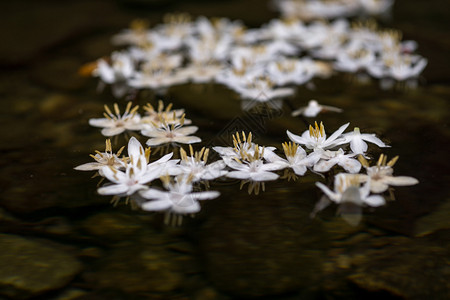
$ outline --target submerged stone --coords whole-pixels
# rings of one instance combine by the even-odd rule
[[[85,279],[97,288],[118,291],[135,295],[140,295],[144,293],[162,293],[174,291],[181,286],[184,276],[182,271],[183,267],[180,263],[180,256],[186,257],[185,255],[172,252],[165,249],[165,245],[155,245],[143,243],[142,241],[134,241],[117,244],[109,255],[100,260],[93,273],[86,274]]]
[[[0,294],[17,299],[24,299],[63,287],[81,270],[81,264],[71,255],[53,245],[49,246],[40,241],[33,241],[18,236],[6,234],[0,234]]]
[[[292,194],[285,189],[276,193],[266,192],[256,196],[248,196],[243,190],[237,195],[231,193],[230,198],[210,204],[216,206],[215,211],[210,216],[202,230],[202,237],[200,243],[208,277],[217,289],[237,297],[252,297],[274,295],[295,291],[311,289],[321,276],[320,262],[322,258],[321,244],[323,236],[320,225],[310,219],[309,214],[312,209],[303,203],[308,203],[308,199],[299,200],[296,196],[301,193]],[[308,195],[307,191],[303,190],[303,195]]]
[[[376,292],[388,292],[395,296],[399,296],[405,299],[417,300],[422,299],[433,299],[438,300],[450,299],[450,262],[448,245],[442,245],[426,239],[415,239],[415,240],[400,238],[399,242],[394,245],[391,244],[383,248],[375,250],[370,250],[358,257],[360,258],[353,261],[357,267],[355,272],[347,277],[349,280],[365,290]]]

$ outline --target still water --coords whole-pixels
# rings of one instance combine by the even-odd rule
[[[184,110],[198,128],[202,146],[226,145],[235,129],[251,130],[257,143],[279,147],[287,140],[286,129],[298,134],[308,129],[302,119],[291,117],[291,111],[312,99],[344,109],[344,113],[319,115],[319,120],[333,131],[346,122],[376,134],[393,147],[383,151],[388,157],[401,156],[395,167],[395,174],[416,177],[419,185],[395,188],[395,199],[376,209],[364,208],[362,220],[358,226],[350,226],[337,213],[333,204],[310,219],[310,214],[322,193],[313,183],[323,179],[314,173],[291,182],[285,179],[267,183],[265,192],[250,195],[233,180],[210,181],[211,188],[222,193],[218,199],[202,202],[202,211],[193,218],[186,217],[181,226],[165,226],[162,215],[133,209],[124,202],[113,208],[109,197],[97,195],[98,178],[90,178],[90,173],[74,171],[73,167],[89,161],[89,154],[104,149],[104,139],[97,128],[88,126],[88,119],[102,116],[104,104],[112,105],[116,101],[108,88],[98,94],[97,79],[78,76],[81,65],[113,52],[110,37],[138,17],[148,19],[152,25],[159,23],[164,13],[185,11],[195,15],[218,16],[242,20],[248,27],[259,26],[278,15],[261,2],[249,0],[216,2],[140,1],[14,2],[2,4],[2,35],[0,84],[2,135],[0,222],[0,299],[241,299],[245,298],[288,299],[443,299],[450,299],[450,204],[448,167],[450,78],[446,69],[449,62],[448,19],[438,1],[396,1],[391,20],[384,21],[385,26],[402,30],[405,38],[418,41],[420,54],[428,58],[429,63],[417,89],[382,90],[376,81],[360,84],[354,77],[341,75],[314,81],[315,89],[300,88],[274,113],[260,115],[244,111],[236,94],[217,84],[183,85],[170,88],[163,99]],[[156,103],[158,99],[154,93],[144,92],[134,98],[135,104]],[[126,145],[128,138],[120,136],[112,141],[114,150]],[[374,147],[374,156],[383,153]]]

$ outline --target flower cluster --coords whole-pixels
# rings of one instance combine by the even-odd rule
[[[388,14],[395,1],[393,0],[278,0],[273,2],[276,7],[281,13],[284,18],[299,18],[303,20],[328,19],[332,19],[340,17],[349,17],[361,15],[372,16]]]
[[[118,104],[114,104],[114,115],[105,104],[105,109],[104,118],[94,118],[89,120],[89,125],[103,128],[101,132],[104,136],[113,136],[128,130],[131,131],[140,131],[142,135],[150,137],[146,143],[149,146],[155,146],[170,143],[175,143],[188,144],[201,142],[200,137],[192,136],[199,128],[195,126],[183,126],[191,123],[191,120],[185,118],[184,110],[171,110],[171,104],[164,109],[164,104],[160,100],[157,111],[149,102],[144,108],[145,114],[141,116],[138,112],[139,106],[131,107],[133,102],[128,102],[125,112],[121,114]]]
[[[99,59],[92,75],[99,77],[102,83],[112,85],[113,94],[118,97],[125,95],[129,90],[150,89],[162,94],[168,87],[189,82],[197,83],[214,82],[222,84],[233,90],[243,98],[264,102],[274,99],[280,99],[294,94],[296,86],[308,83],[315,77],[328,77],[335,71],[369,75],[380,80],[382,87],[390,87],[396,82],[405,82],[411,86],[415,85],[416,80],[427,64],[427,60],[414,52],[418,45],[413,41],[402,41],[400,31],[379,29],[374,22],[352,23],[345,19],[338,19],[331,22],[317,21],[303,21],[297,16],[288,16],[283,19],[274,19],[258,28],[247,29],[241,22],[227,19],[208,19],[202,16],[193,21],[187,14],[167,15],[164,23],[151,28],[142,20],[134,21],[129,28],[116,35],[113,40],[115,44],[128,47],[116,52],[106,59]],[[322,2],[325,6],[337,4],[370,7],[378,3],[381,7],[390,6],[390,0],[378,1],[361,0],[353,1],[336,1]],[[311,6],[319,5],[320,1],[299,1],[302,5]],[[280,7],[296,5],[290,3],[296,1],[281,1]]]
[[[201,182],[209,190],[209,181],[224,177],[242,180],[241,187],[248,182],[248,192],[257,194],[265,189],[265,182],[280,179],[278,171],[285,170],[283,178],[295,178],[305,175],[308,169],[317,174],[342,169],[347,173],[340,173],[335,176],[335,187],[333,191],[319,181],[315,184],[327,195],[317,205],[313,215],[331,202],[348,207],[349,203],[359,207],[364,205],[375,206],[383,205],[385,201],[381,194],[391,186],[417,184],[417,180],[411,177],[393,177],[393,167],[398,157],[388,162],[386,156],[382,155],[375,166],[371,167],[366,159],[368,147],[367,142],[383,147],[389,147],[374,134],[362,133],[357,126],[353,131],[344,133],[350,123],[344,124],[328,137],[323,123],[310,125],[308,130],[299,135],[286,131],[290,141],[282,144],[283,156],[278,156],[276,147],[262,146],[254,143],[252,133],[238,132],[233,135],[233,146],[217,146],[212,149],[220,156],[219,160],[208,163],[209,149],[204,147],[196,152],[190,143],[200,138],[173,134],[168,138],[167,133],[188,128],[181,128],[184,122],[184,110],[172,110],[171,104],[166,109],[160,100],[157,110],[149,104],[145,105],[146,115],[140,116],[137,111],[138,107],[132,108],[129,102],[124,114],[120,114],[119,105],[114,105],[114,114],[106,106],[105,119],[91,119],[90,123],[106,125],[102,132],[113,133],[122,132],[126,129],[141,130],[142,135],[153,136],[147,141],[147,145],[157,145],[168,142],[189,143],[189,153],[179,147],[179,159],[173,159],[176,154],[171,152],[154,161],[150,159],[150,148],[145,149],[134,136],[128,141],[127,156],[120,157],[125,147],[120,148],[117,153],[113,153],[110,140],[107,139],[105,152],[96,151],[96,155],[91,155],[95,162],[83,164],[74,169],[84,171],[95,170],[101,176],[108,180],[107,184],[98,188],[98,193],[102,195],[113,195],[115,203],[123,196],[133,204],[149,211],[165,211],[169,222],[172,215],[172,222],[177,223],[181,221],[180,215],[197,213],[200,209],[199,200],[218,198],[218,191],[198,190]],[[153,187],[155,180],[161,180],[164,190]],[[358,174],[363,166],[366,174]]]

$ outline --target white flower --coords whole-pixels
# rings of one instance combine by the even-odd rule
[[[111,56],[111,65],[105,60],[101,58],[98,62],[97,68],[93,74],[99,76],[105,83],[112,84],[117,82],[124,81],[129,78],[135,73],[134,64],[131,58],[127,53],[123,52],[113,52]]]
[[[309,130],[306,131],[300,136],[293,134],[287,130],[287,134],[292,141],[299,144],[304,145],[309,149],[316,150],[326,150],[345,143],[345,141],[343,138],[339,138],[344,130],[348,127],[349,123],[343,125],[327,139],[322,121],[319,127],[316,121],[314,129],[310,124]]]
[[[281,86],[289,84],[293,84],[300,85],[305,83],[311,80],[314,76],[313,68],[311,68],[311,60],[307,59],[300,59],[285,58],[270,62],[266,67],[268,75],[271,81],[276,85]]]
[[[252,134],[251,132],[246,136],[245,132],[242,132],[242,138],[239,134],[239,132],[232,135],[233,139],[233,143],[234,147],[226,147],[216,146],[212,148],[224,159],[232,160],[236,158],[240,160],[245,160],[246,153],[252,156],[254,155],[257,144],[252,142]],[[258,147],[259,155],[260,156],[264,155],[263,150],[267,150],[272,151],[276,149],[275,147]]]
[[[128,102],[125,111],[123,115],[120,114],[120,110],[116,102],[114,105],[114,110],[115,114],[113,114],[107,105],[104,106],[106,113],[104,113],[105,118],[93,118],[89,120],[89,125],[96,127],[103,127],[101,133],[105,136],[112,136],[117,135],[127,130],[139,130],[142,128],[140,115],[137,113],[138,105],[131,109],[132,102]]]
[[[183,57],[177,54],[169,55],[162,54],[144,63],[141,68],[141,72],[135,72],[132,78],[128,79],[128,83],[131,87],[140,88],[145,88],[158,89],[170,87],[170,86],[187,82],[187,78],[178,75],[177,70],[181,65],[183,61]]]
[[[387,163],[387,158],[385,155],[381,154],[377,163],[375,166],[370,167],[367,161],[361,155],[359,158],[362,164],[366,169],[367,174],[370,179],[370,188],[371,192],[376,193],[381,193],[387,190],[391,186],[405,186],[414,185],[420,182],[416,178],[405,176],[393,176],[393,166],[396,162],[398,160],[398,156],[395,157],[388,162]]]
[[[372,200],[372,198],[365,203],[364,199],[368,199],[367,187],[363,194],[364,197],[361,197],[360,188],[360,183],[367,180],[366,176],[358,174],[352,174],[340,173],[335,176],[334,181],[334,191],[331,191],[327,186],[320,182],[316,182],[316,186],[320,188],[330,200],[338,204],[345,202],[350,202],[359,205],[368,204],[372,206],[379,206],[380,201]]]
[[[358,47],[348,47],[339,51],[336,57],[336,61],[334,65],[335,69],[341,71],[346,72],[350,72],[355,73],[359,71],[364,70],[374,62],[376,57],[374,51],[372,51],[362,45]]]
[[[351,157],[356,155],[355,153],[349,154],[345,154],[341,147],[339,150],[335,151],[326,150],[321,153],[321,160],[314,165],[314,171],[321,172],[328,172],[333,166],[337,164],[342,167],[348,172],[353,173],[357,173],[361,170],[361,165],[359,161]]]
[[[278,179],[279,175],[271,172],[282,168],[279,164],[271,163],[265,163],[262,159],[264,155],[264,147],[262,150],[262,156],[258,146],[257,144],[253,155],[246,153],[242,152],[241,156],[245,157],[245,159],[241,160],[237,158],[232,159],[228,158],[224,158],[225,163],[234,170],[229,172],[226,176],[232,178],[259,182],[260,181],[270,181]]]
[[[127,84],[127,80],[132,77],[135,73],[135,69],[134,62],[132,58],[128,53],[122,52],[114,52],[111,56],[111,62],[109,63],[103,59],[98,60],[97,67],[94,71],[93,75],[99,76],[103,82],[112,85],[112,92],[115,97],[119,98],[126,94],[129,89]],[[104,85],[99,85],[99,88],[102,89]]]
[[[183,127],[184,123],[184,114],[179,123],[172,124],[168,124],[166,119],[162,118],[161,120],[162,124],[160,127],[150,126],[140,132],[144,135],[151,138],[147,140],[146,144],[150,146],[154,146],[163,144],[168,143],[178,143],[189,144],[194,143],[201,142],[201,138],[194,136],[189,136],[198,130],[198,127],[194,126],[189,126]]]
[[[207,63],[202,64],[198,63],[191,63],[191,64],[183,68],[178,71],[178,76],[186,78],[190,80],[195,83],[206,83],[211,81],[215,79],[218,74],[222,71],[224,67],[221,64]]]
[[[313,117],[317,116],[320,112],[330,111],[335,112],[342,112],[343,110],[339,108],[330,106],[323,105],[319,104],[316,100],[311,100],[308,102],[308,106],[304,107],[302,107],[292,112],[292,116],[295,116],[302,115],[306,117]]]
[[[297,144],[291,142],[287,143],[287,142],[282,144],[286,159],[280,157],[271,151],[266,151],[264,156],[269,162],[280,165],[280,169],[291,167],[296,175],[303,176],[306,172],[308,167],[312,167],[320,158],[320,154],[316,152],[312,152],[309,156],[302,147]]]
[[[257,77],[250,81],[245,82],[239,86],[234,86],[233,88],[242,98],[247,99],[251,99],[260,102],[266,102],[272,99],[283,98],[294,94],[294,89],[290,88],[278,88],[274,87],[274,83],[270,79],[266,77]]]
[[[175,182],[170,182],[169,177],[161,177],[164,187],[169,191],[162,191],[152,188],[140,192],[141,196],[147,199],[151,199],[153,201],[144,202],[141,206],[142,209],[148,211],[165,211],[180,214],[190,214],[200,212],[200,205],[197,200],[203,200],[216,198],[221,194],[216,191],[192,192],[193,187],[189,177],[177,177]]]
[[[359,128],[355,127],[353,132],[343,134],[344,140],[345,138],[345,143],[350,143],[350,147],[354,154],[363,154],[367,151],[368,147],[367,143],[363,142],[365,141],[373,143],[380,147],[391,147],[384,143],[378,138],[373,134],[361,134]]]
[[[185,149],[180,148],[180,152],[181,160],[178,166],[178,171],[184,174],[188,175],[192,177],[192,181],[195,182],[202,180],[212,180],[223,176],[229,173],[223,169],[227,166],[226,165],[223,160],[219,160],[210,164],[207,164],[207,160],[209,152],[209,148],[202,148],[200,152],[194,152],[192,147],[193,146],[189,145],[190,151],[191,156],[187,156]]]
[[[172,110],[172,102],[164,108],[164,104],[162,100],[159,100],[157,110],[148,102],[143,108],[145,110],[145,114],[146,115],[142,116],[141,122],[143,125],[142,129],[147,129],[149,124],[151,124],[155,127],[159,127],[164,124],[160,121],[163,120],[168,124],[175,124],[180,123],[183,117],[184,113],[184,109],[178,109]],[[184,125],[193,123],[188,119],[184,118]]]
[[[100,171],[103,167],[108,166],[118,169],[122,169],[125,165],[126,161],[126,158],[119,158],[120,155],[125,147],[124,146],[119,149],[116,154],[113,153],[110,139],[106,139],[106,145],[105,152],[95,151],[97,153],[94,155],[90,155],[96,162],[85,163],[74,168],[75,170],[86,171],[90,171],[95,170]]]
[[[324,192],[325,196],[317,203],[311,215],[314,216],[319,211],[325,208],[331,201],[336,203],[339,205],[338,210],[338,214],[340,214],[345,221],[354,226],[358,225],[358,224],[362,218],[361,206],[368,205],[372,207],[377,207],[385,204],[385,199],[379,195],[370,195],[370,179],[366,182],[364,186],[360,188],[360,183],[366,179],[364,175],[356,174],[349,174],[341,173],[335,176],[334,191],[332,191],[325,185],[319,182],[316,182],[316,186],[320,188]]]
[[[98,189],[98,193],[104,195],[116,195],[120,196],[124,195],[129,196],[140,190],[149,188],[146,184],[161,176],[164,171],[164,167],[172,156],[173,152],[150,164],[147,163],[150,154],[149,149],[145,150],[136,138],[132,137],[129,141],[128,146],[128,152],[130,160],[126,165],[124,172],[110,166],[101,168],[104,175],[112,184],[104,186]]]

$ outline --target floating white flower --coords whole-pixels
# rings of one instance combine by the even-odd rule
[[[285,59],[280,59],[270,62],[266,67],[268,75],[271,81],[276,85],[281,86],[289,84],[293,84],[300,85],[305,83],[309,81],[314,77],[315,73],[313,68],[310,67],[313,62],[309,59],[301,59],[283,58]]]
[[[284,98],[290,96],[294,94],[294,89],[290,88],[277,88],[273,82],[269,78],[265,77],[257,77],[250,81],[245,82],[239,86],[235,86],[233,89],[240,94],[241,97],[245,99],[251,99],[255,101],[262,102],[266,102],[272,99]]]
[[[327,172],[336,164],[340,166],[350,173],[357,173],[361,170],[361,165],[359,161],[353,158],[357,154],[353,153],[349,154],[345,154],[341,147],[339,150],[335,151],[326,150],[321,153],[321,160],[314,165],[314,171],[321,172]]]
[[[371,192],[376,193],[381,193],[387,190],[391,186],[406,186],[418,184],[419,182],[416,178],[405,176],[393,176],[393,166],[396,162],[398,160],[398,156],[395,157],[388,162],[387,163],[387,158],[385,155],[381,154],[375,166],[370,167],[367,161],[364,157],[360,156],[359,157],[361,163],[366,169],[367,174],[370,179],[370,188]]]
[[[113,114],[107,105],[103,106],[106,112],[104,114],[105,118],[93,118],[89,120],[89,125],[96,127],[103,127],[101,133],[105,136],[112,136],[117,135],[127,130],[140,130],[142,126],[141,123],[141,118],[137,111],[139,107],[137,106],[131,108],[133,102],[128,102],[125,111],[122,116],[120,113],[120,110],[116,102],[114,105],[114,110],[115,114]]]
[[[162,100],[159,100],[157,110],[148,102],[143,108],[145,110],[145,114],[146,115],[142,116],[141,122],[143,125],[142,129],[146,129],[148,125],[152,125],[156,124],[156,128],[162,125],[161,120],[163,119],[168,124],[173,124],[180,123],[181,119],[184,114],[184,109],[178,109],[172,110],[172,102],[164,108],[164,104]],[[190,124],[191,120],[184,118],[184,124]]]
[[[215,191],[193,192],[192,177],[186,176],[177,176],[175,182],[172,182],[168,176],[161,177],[164,187],[168,191],[163,191],[151,188],[140,192],[140,194],[143,198],[151,200],[141,204],[141,209],[148,211],[165,211],[169,213],[184,214],[192,214],[200,211],[200,205],[197,200],[204,200],[217,198],[220,194],[219,192]]]
[[[311,215],[313,217],[319,211],[329,205],[330,201],[337,203],[339,205],[338,212],[346,222],[354,226],[358,225],[362,218],[361,206],[368,205],[372,207],[377,207],[385,204],[385,199],[379,195],[370,195],[370,179],[366,182],[364,186],[360,188],[360,183],[366,179],[364,175],[356,174],[349,174],[341,173],[335,176],[334,187],[334,191],[332,191],[325,185],[319,182],[316,182],[316,186],[320,188],[324,192],[325,196],[317,203]]]
[[[288,168],[292,168],[296,175],[303,176],[306,172],[308,167],[312,167],[321,157],[320,153],[313,152],[308,156],[305,151],[302,147],[297,144],[291,142],[287,143],[287,142],[282,144],[286,159],[280,157],[271,151],[266,151],[265,157],[269,162],[280,165],[280,169]]]
[[[250,131],[247,136],[243,130],[240,137],[239,131],[232,135],[233,141],[233,147],[226,147],[216,146],[212,148],[224,159],[232,160],[236,158],[243,160],[245,159],[245,155],[248,154],[252,156],[254,155],[257,144],[252,142],[252,134]],[[262,156],[263,154],[263,149],[266,150],[272,151],[276,149],[275,147],[258,147],[259,155]],[[244,156],[241,155],[244,154]]]
[[[316,100],[311,100],[308,102],[308,106],[304,107],[302,107],[292,112],[292,116],[295,116],[302,115],[306,117],[314,117],[318,115],[319,113],[324,112],[330,111],[335,112],[342,112],[343,110],[339,108],[331,106],[323,105],[319,104]]]
[[[384,143],[378,138],[377,138],[375,134],[361,134],[359,128],[355,127],[353,132],[343,134],[346,143],[350,143],[350,147],[354,154],[365,154],[368,148],[368,145],[364,141],[370,142],[375,144],[380,147],[391,147]]]
[[[320,188],[330,200],[338,204],[345,202],[350,202],[354,204],[361,205],[366,204],[372,206],[379,206],[385,204],[384,198],[378,195],[373,195],[373,198],[369,196],[367,185],[365,188],[363,193],[360,192],[360,183],[366,181],[367,179],[364,175],[356,174],[352,174],[340,173],[335,176],[334,181],[334,191],[331,191],[327,186],[320,182],[316,182],[316,186]],[[368,181],[370,186],[370,180]]]
[[[163,54],[162,54],[147,61],[145,61],[142,66],[140,71],[134,73],[133,77],[128,80],[128,83],[131,87],[140,88],[160,89],[169,87],[173,85],[185,83],[188,79],[177,74],[177,69],[181,66],[183,59],[182,55],[176,54],[169,55]]]
[[[271,163],[266,163],[262,160],[264,156],[264,148],[261,148],[261,152],[258,145],[256,145],[253,155],[241,149],[241,157],[245,157],[242,160],[238,158],[230,159],[224,159],[225,163],[234,170],[226,174],[227,177],[246,180],[255,181],[270,181],[275,180],[280,176],[270,171],[280,170],[282,168],[279,164]]]
[[[125,146],[121,147],[116,154],[113,153],[110,139],[106,139],[106,145],[105,152],[101,152],[97,150],[95,155],[92,154],[90,155],[96,162],[85,163],[74,168],[75,170],[86,171],[90,171],[94,170],[99,171],[106,166],[112,167],[118,169],[123,169],[127,160],[126,158],[119,158]]]
[[[349,123],[343,125],[327,139],[322,121],[319,127],[316,121],[315,123],[315,129],[310,124],[309,130],[305,131],[301,136],[296,135],[287,130],[287,134],[292,141],[299,144],[304,145],[309,149],[315,150],[326,150],[345,143],[344,139],[340,137],[343,131],[348,127]]]
[[[98,189],[98,194],[106,195],[129,196],[140,190],[143,190],[148,188],[147,184],[155,179],[160,177],[164,171],[164,167],[173,155],[173,153],[164,156],[155,162],[149,163],[150,149],[144,150],[142,146],[136,138],[132,137],[129,141],[128,146],[128,152],[130,160],[125,167],[125,172],[109,166],[101,169],[104,175],[112,184],[104,186]]]
[[[194,152],[192,146],[193,145],[189,145],[190,151],[191,156],[187,156],[186,151],[182,148],[180,148],[180,153],[181,159],[180,163],[177,167],[180,173],[191,176],[193,182],[204,180],[212,180],[223,176],[227,174],[228,172],[224,170],[226,166],[223,160],[219,160],[210,164],[207,164],[209,149],[204,147],[199,151]]]
[[[184,123],[184,114],[181,118],[179,123],[172,124],[168,124],[164,116],[161,120],[161,126],[157,127],[157,125],[149,127],[140,132],[144,135],[151,138],[147,140],[146,144],[150,146],[155,146],[168,143],[177,143],[188,144],[201,142],[201,138],[194,136],[190,135],[194,133],[199,129],[195,126],[189,126],[183,127]]]

